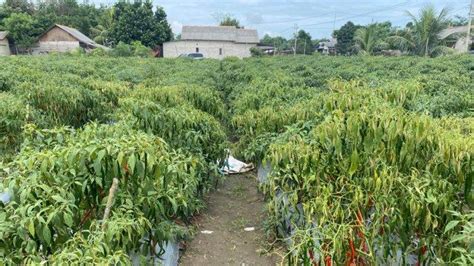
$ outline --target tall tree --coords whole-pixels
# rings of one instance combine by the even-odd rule
[[[314,50],[313,48],[312,39],[311,35],[307,32],[303,30],[299,30],[296,36],[297,37],[296,48],[296,53],[299,54],[312,54]],[[290,42],[294,44],[294,39]]]
[[[338,54],[345,55],[349,55],[354,53],[355,52],[354,47],[355,43],[354,39],[355,33],[360,27],[361,26],[356,25],[350,21],[349,21],[338,30],[334,31],[334,32],[333,36],[337,38],[336,50]]]
[[[32,2],[27,0],[5,0],[3,7],[5,9],[10,13],[26,13],[32,16],[35,11],[35,8]]]
[[[79,4],[74,0],[59,0],[55,1],[39,2],[35,16],[40,26],[45,30],[55,24],[63,24],[77,29],[86,35],[90,36],[92,28],[98,26],[98,20],[103,12],[103,8],[96,8],[95,6],[87,4]]]
[[[288,40],[283,37],[279,36],[273,37],[269,36],[271,35],[265,34],[263,38],[262,38],[260,42],[265,45],[272,46],[275,48],[276,52],[277,53],[290,48],[291,45],[290,45]]]
[[[453,18],[449,20],[449,25],[454,27],[459,26],[466,26],[468,23],[468,19],[469,18],[465,17],[459,15],[457,15]]]
[[[370,55],[372,55],[374,51],[376,45],[378,41],[375,30],[375,25],[373,24],[371,25],[366,26],[368,27],[359,28],[355,33],[354,39],[357,47],[359,49],[359,53]]]
[[[372,55],[376,52],[386,48],[389,46],[384,40],[390,35],[392,28],[390,22],[385,22],[383,23],[373,23],[361,28],[357,29],[354,36],[354,39],[358,52],[362,54]]]
[[[408,16],[412,19],[411,23],[407,25],[406,32],[400,36],[393,36],[392,41],[398,42],[400,46],[405,48],[417,55],[424,56],[431,56],[445,51],[448,47],[443,46],[438,36],[440,32],[448,27],[449,23],[448,15],[449,11],[445,8],[438,13],[433,5],[428,5],[421,9],[418,16],[417,16],[407,11]]]
[[[157,8],[155,13],[153,10],[153,5],[151,1],[137,1],[131,3],[120,1],[113,6],[112,26],[108,35],[112,43],[116,45],[120,42],[130,44],[135,41],[139,41],[144,45],[148,47],[154,47],[172,39],[172,33],[171,28],[166,19],[166,14],[162,8]]]
[[[4,20],[4,28],[10,32],[10,36],[14,41],[15,46],[18,53],[18,49],[23,50],[27,50],[31,47],[37,37],[34,34],[35,30],[34,29],[34,19],[29,14],[23,13],[14,13]]]

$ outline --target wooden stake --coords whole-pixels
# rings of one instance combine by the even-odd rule
[[[117,178],[115,178],[114,177],[113,182],[110,188],[108,197],[106,207],[103,218],[102,222],[102,226],[103,230],[105,227],[105,223],[109,216],[110,216],[110,212],[113,202],[114,196],[117,190],[118,186],[118,182],[119,182]]]

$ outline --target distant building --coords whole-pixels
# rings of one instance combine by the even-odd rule
[[[316,51],[319,53],[326,55],[335,55],[336,53],[336,49],[337,39],[333,38],[331,40],[327,41],[320,42],[316,48]]]
[[[174,58],[183,54],[194,53],[202,53],[205,58],[211,58],[220,59],[231,56],[242,58],[251,56],[250,48],[256,47],[259,42],[258,34],[256,30],[246,29],[240,29],[233,26],[184,26],[181,35],[181,40],[163,43],[163,57]]]
[[[36,45],[32,50],[32,54],[46,54],[52,52],[68,52],[75,49],[79,48],[83,48],[87,51],[97,48],[108,49],[107,47],[100,45],[95,42],[76,29],[61,25],[56,24],[47,31],[40,36]]]
[[[439,33],[438,36],[442,40],[454,37],[454,41],[449,45],[458,52],[467,52],[466,49],[466,42],[469,41],[469,49],[470,51],[474,50],[474,48],[472,45],[474,41],[474,36],[471,36],[470,40],[467,40],[466,34],[468,29],[468,26],[460,26],[456,27],[451,27],[444,30]],[[474,32],[474,26],[473,24],[472,29]]]
[[[10,49],[9,42],[7,38],[8,32],[6,31],[0,31],[0,56],[7,56],[11,54]]]
[[[257,48],[261,50],[263,54],[270,55],[275,55],[276,51],[275,47],[274,46],[264,45],[258,45]]]

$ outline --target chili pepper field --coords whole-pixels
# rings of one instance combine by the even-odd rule
[[[406,57],[332,57],[314,56],[211,60],[116,58],[107,57],[52,55],[36,57],[19,56],[2,59],[0,63],[0,193],[6,193],[8,200],[0,201],[0,257],[5,265],[32,264],[131,264],[131,256],[140,256],[143,263],[161,255],[153,249],[171,240],[178,241],[188,238],[193,216],[206,207],[203,198],[222,178],[218,171],[229,147],[235,157],[267,168],[269,173],[258,187],[267,197],[267,229],[278,237],[286,248],[285,264],[294,265],[369,265],[474,264],[474,200],[472,183],[474,178],[474,57],[465,55],[434,58]],[[118,180],[117,192],[110,193],[114,178]]]

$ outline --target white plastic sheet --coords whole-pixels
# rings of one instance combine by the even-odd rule
[[[163,254],[159,257],[153,257],[149,252],[146,258],[146,262],[140,261],[140,255],[134,253],[130,254],[131,260],[131,264],[134,266],[139,266],[144,264],[142,263],[147,263],[147,265],[160,266],[177,266],[180,256],[179,243],[175,241],[169,241],[165,243],[164,242],[162,247],[163,249]],[[161,247],[157,244],[155,247],[155,254],[161,254]]]
[[[3,204],[7,204],[9,203],[11,199],[11,195],[7,192],[2,192],[4,193],[0,193],[0,200]]]
[[[230,154],[224,162],[224,166],[220,169],[222,173],[227,175],[230,174],[236,174],[245,173],[250,171],[254,169],[254,168],[253,164],[248,164],[238,160],[231,155]]]

